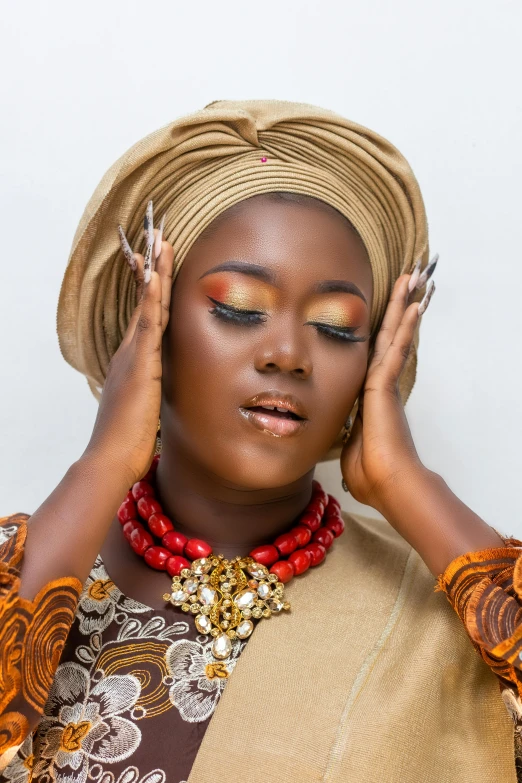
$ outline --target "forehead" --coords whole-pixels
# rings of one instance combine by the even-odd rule
[[[238,260],[263,265],[272,271],[281,285],[335,278],[354,281],[362,288],[370,301],[372,292],[372,278],[370,262],[362,240],[347,220],[334,209],[310,199],[303,203],[265,198],[257,196],[238,203],[218,216],[202,233],[192,246],[183,263],[178,278],[195,280],[214,266],[225,261]]]

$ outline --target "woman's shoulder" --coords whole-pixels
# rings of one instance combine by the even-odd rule
[[[445,594],[438,589],[438,581],[417,552],[386,520],[344,512],[345,532],[334,543],[333,547],[338,549],[337,559],[338,569],[351,574],[354,582],[352,590],[360,593],[360,599],[371,601],[371,597],[382,606],[386,605],[394,624],[395,631],[408,641],[410,652],[425,655],[427,650],[437,651],[448,659],[448,650],[452,649],[453,660],[478,665],[479,670],[487,673],[488,667],[481,658],[478,646],[471,641],[466,627]]]
[[[505,732],[510,716],[522,732],[522,704],[518,690],[518,673],[504,661],[493,657],[470,635],[469,630],[444,592],[440,590],[437,579],[430,571],[416,550],[384,520],[343,512],[345,531],[333,545],[340,544],[338,559],[359,575],[352,599],[369,612],[374,601],[384,613],[383,634],[395,642],[379,655],[385,671],[399,672],[403,658],[408,660],[408,675],[414,688],[428,686],[444,696],[441,705],[458,698],[463,706],[475,711],[486,737],[488,731]],[[501,612],[511,599],[507,592],[498,599],[497,611]]]
[[[509,714],[522,731],[522,680],[519,672],[505,660],[490,654],[471,626],[476,614],[471,604],[464,613],[440,587],[440,579],[432,574],[418,553],[385,520],[344,512],[345,532],[333,545],[340,545],[338,559],[353,568],[360,562],[364,566],[359,570],[358,589],[364,602],[368,594],[381,604],[386,603],[389,623],[393,625],[393,634],[398,642],[397,649],[407,649],[412,675],[418,667],[418,678],[424,670],[438,673],[440,688],[448,691],[448,696],[458,693],[472,705],[478,697],[484,699],[498,715],[499,691]],[[518,550],[513,549],[513,564],[500,562],[502,581],[495,593],[496,600],[488,605],[488,613],[481,618],[487,628],[498,628],[497,615],[501,617],[513,600],[510,577]],[[484,587],[486,581],[478,560],[469,564],[470,571],[476,570],[476,580]],[[468,574],[469,590],[473,593],[474,583]],[[492,581],[498,578],[491,572]]]
[[[411,548],[402,536],[383,518],[376,518],[358,513],[348,512],[343,510],[341,513],[345,523],[345,531],[339,541],[344,539],[345,543],[349,539],[351,546],[355,541],[369,545],[397,549],[405,552]]]
[[[357,600],[361,606],[375,602],[387,607],[390,612],[397,611],[415,597],[421,601],[424,611],[431,611],[434,606],[447,608],[451,617],[451,610],[443,596],[433,593],[437,581],[418,554],[406,540],[384,519],[343,511],[342,515],[345,523],[345,531],[334,542],[327,558],[329,577],[334,583],[341,579],[348,586],[349,600]]]
[[[384,578],[398,583],[406,568],[408,561],[420,561],[425,568],[420,567],[420,571],[427,585],[430,575],[428,569],[410,544],[383,518],[375,518],[357,513],[342,511],[342,516],[345,523],[345,531],[334,542],[332,550],[338,552],[337,559],[343,561],[349,559],[352,563],[352,568],[356,565],[363,564],[364,572],[367,577],[378,581]]]
[[[342,512],[346,530],[334,542],[324,564],[310,575],[311,586],[322,612],[320,631],[324,654],[341,662],[342,677],[347,681],[350,694],[360,690],[352,712],[353,724],[367,730],[368,704],[379,704],[382,709],[373,712],[373,729],[386,734],[392,726],[402,726],[406,713],[410,727],[417,720],[433,736],[440,736],[441,725],[453,740],[452,748],[466,755],[467,739],[474,748],[485,742],[491,747],[490,758],[497,757],[501,780],[515,780],[503,771],[513,770],[513,712],[506,709],[506,699],[517,701],[517,694],[506,681],[499,683],[495,672],[472,643],[465,627],[443,593],[436,590],[437,581],[415,549],[385,520],[356,513]],[[324,612],[325,599],[336,611]]]

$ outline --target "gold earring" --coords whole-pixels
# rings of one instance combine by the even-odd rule
[[[353,425],[353,419],[351,415],[346,419],[344,426],[343,424],[342,433],[342,441],[344,445],[347,442],[350,436]],[[342,487],[345,492],[348,492],[349,490],[344,478],[342,480]]]
[[[156,442],[155,451],[155,455],[160,455],[162,450],[161,433],[161,421],[159,418],[158,422],[157,431]]]
[[[350,414],[343,426],[342,431],[342,440],[343,444],[347,442],[350,436],[353,425],[353,420]]]

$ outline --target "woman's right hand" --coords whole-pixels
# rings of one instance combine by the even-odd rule
[[[110,470],[120,470],[129,487],[144,476],[149,468],[154,455],[161,401],[162,357],[162,337],[169,319],[174,251],[172,245],[163,240],[160,253],[148,283],[144,282],[144,256],[135,252],[136,306],[122,341],[110,362],[91,439],[82,458],[99,460]],[[154,232],[156,239],[158,232],[157,228]]]

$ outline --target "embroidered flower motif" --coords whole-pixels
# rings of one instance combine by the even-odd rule
[[[520,733],[522,732],[522,702],[519,695],[511,687],[502,688],[501,694],[505,705],[515,725],[515,729]]]
[[[34,765],[34,755],[32,752],[33,738],[30,733],[18,749],[17,754],[3,771],[1,779],[7,783],[29,783],[31,771]]]
[[[124,760],[134,753],[141,741],[141,732],[133,722],[121,716],[123,712],[131,710],[140,696],[140,684],[137,678],[131,675],[111,675],[92,685],[88,672],[81,665],[68,661],[58,667],[38,730],[38,760],[34,766],[33,773],[36,778],[44,774],[57,783],[85,783],[92,762],[113,763]]]
[[[19,527],[18,523],[13,525],[8,525],[0,526],[0,545],[4,543],[17,533]]]
[[[174,639],[189,632],[189,625],[184,619],[168,624],[165,617],[157,616],[140,618],[121,612],[126,619],[119,628],[116,638],[104,643],[102,633],[94,632],[89,638],[89,644],[76,646],[75,655],[79,661],[89,666],[91,679],[98,681],[100,677],[105,677],[106,669],[110,674],[135,675],[141,683],[141,694],[130,714],[131,720],[139,720],[159,714],[168,709],[172,709],[172,704],[169,698],[169,687],[173,679],[168,683],[163,681],[168,673],[165,661],[166,652]],[[147,673],[144,677],[144,669]]]
[[[110,771],[105,771],[97,764],[95,769],[93,766],[90,776],[92,780],[98,780],[104,783],[165,783],[166,779],[166,775],[164,771],[158,768],[151,771],[140,778],[140,774],[138,768],[134,766],[125,767],[116,780],[114,773]],[[179,783],[186,783],[186,781],[182,781]]]
[[[215,674],[217,663],[211,652],[213,639],[205,643],[184,639],[173,642],[166,654],[166,664],[173,681],[169,693],[169,697],[172,703],[178,710],[182,718],[188,722],[200,722],[205,720],[213,713],[225,685],[228,679]],[[230,674],[234,669],[239,655],[246,643],[235,639],[232,645],[232,651],[226,666]],[[212,679],[207,676],[207,665],[212,665]]]
[[[79,629],[82,634],[89,635],[96,631],[100,632],[106,629],[113,621],[116,610],[138,613],[142,613],[151,610],[146,605],[124,596],[107,574],[102,559],[98,556],[86,581],[78,603],[77,614],[79,622]]]

